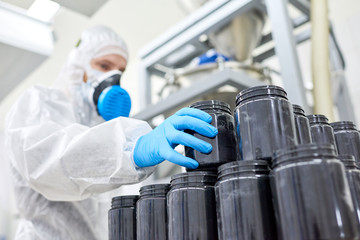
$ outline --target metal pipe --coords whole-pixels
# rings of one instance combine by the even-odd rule
[[[328,0],[317,0],[315,1],[311,1],[311,15],[312,33],[311,37],[312,43],[312,73],[313,85],[314,107],[314,113],[326,115],[330,122],[334,122],[333,101],[331,84],[329,46],[329,33],[328,8]]]

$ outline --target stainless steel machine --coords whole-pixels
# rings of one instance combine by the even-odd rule
[[[265,66],[263,62],[273,56],[277,57],[280,67],[279,74],[290,101],[303,107],[306,113],[312,113],[312,109],[306,96],[307,91],[304,86],[296,48],[298,44],[310,39],[311,32],[310,15],[310,2],[305,0],[180,0],[182,6],[189,14],[186,18],[149,44],[140,52],[139,79],[141,102],[141,111],[132,117],[151,122],[154,117],[161,115],[167,116],[183,106],[200,99],[217,99],[226,101],[234,107],[235,96],[239,91],[250,87],[272,83],[272,74],[273,70]],[[336,73],[333,78],[334,102],[338,107],[340,119],[355,121],[352,105],[343,72],[345,65],[333,33],[330,42],[330,52],[332,67],[332,71]],[[198,66],[190,63],[194,58],[208,51],[213,48],[218,52],[231,57],[232,61],[224,61],[220,58],[215,62]],[[163,86],[159,89],[153,89],[154,81],[162,81]],[[263,31],[264,26],[267,21],[271,23],[271,30],[267,32]],[[298,12],[294,16],[289,13],[289,9]]]

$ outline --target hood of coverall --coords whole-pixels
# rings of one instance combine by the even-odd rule
[[[126,43],[119,35],[109,28],[104,26],[94,26],[82,32],[81,37],[76,47],[72,49],[64,65],[54,86],[54,87],[59,88],[65,92],[71,100],[75,106],[75,111],[79,116],[81,122],[88,125],[94,118],[98,118],[95,107],[92,103],[88,102],[84,95],[84,88],[86,88],[86,83],[83,82],[84,73],[89,71],[90,67],[90,62],[92,59],[110,54],[117,54],[123,57],[128,62],[128,51]]]

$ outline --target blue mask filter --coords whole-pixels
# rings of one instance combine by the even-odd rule
[[[119,117],[128,117],[130,113],[131,107],[131,100],[129,95],[127,91],[119,86],[121,76],[120,72],[116,72],[115,74],[111,74],[109,71],[110,75],[107,73],[103,79],[95,89],[93,96],[93,100],[95,104],[99,115],[103,117],[107,121]]]

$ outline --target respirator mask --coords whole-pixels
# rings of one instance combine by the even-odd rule
[[[93,69],[88,72],[90,76],[87,83],[86,96],[89,102],[94,104],[96,108],[98,114],[107,121],[119,117],[128,117],[130,113],[131,107],[131,100],[129,95],[127,91],[120,87],[120,80],[122,72],[117,70],[113,70],[105,73]]]

